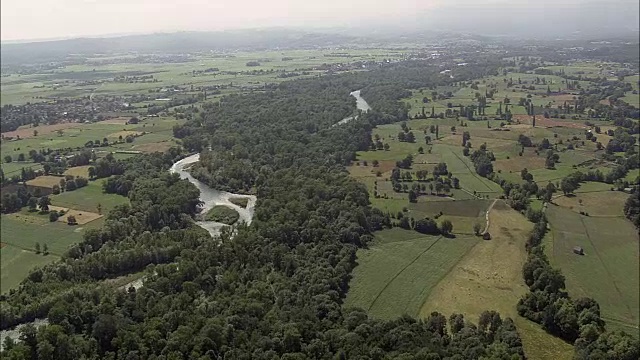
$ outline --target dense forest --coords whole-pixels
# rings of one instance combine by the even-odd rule
[[[525,357],[514,323],[489,310],[483,313],[476,325],[458,314],[433,314],[422,320],[404,317],[388,321],[372,319],[361,309],[342,309],[342,303],[355,262],[355,251],[372,240],[371,233],[384,225],[384,214],[370,207],[366,188],[349,177],[343,165],[354,159],[355,150],[369,148],[371,126],[403,118],[397,104],[371,103],[375,110],[346,125],[331,126],[355,109],[349,90],[370,86],[369,92],[394,90],[372,89],[388,76],[396,80],[409,71],[422,72],[424,86],[440,80],[435,69],[400,68],[370,75],[330,77],[286,83],[268,93],[224,97],[221,104],[207,108],[199,122],[190,122],[180,129],[185,145],[193,150],[207,149],[194,173],[212,186],[256,192],[258,200],[253,226],[238,228],[234,237],[228,230],[215,240],[192,222],[198,203],[196,187],[166,172],[172,162],[184,155],[176,148],[162,155],[142,155],[126,162],[126,171],[104,187],[129,197],[132,206],[120,206],[110,213],[103,229],[86,232],[83,242],[69,251],[61,262],[33,271],[20,287],[1,299],[0,315],[3,328],[46,316],[51,324],[36,329],[29,325],[22,331],[21,342],[6,341],[3,359],[39,358],[50,359],[106,358],[149,359],[267,359],[342,358],[465,359],[469,358],[510,359]],[[145,285],[139,289],[115,290],[99,281],[145,269]]]

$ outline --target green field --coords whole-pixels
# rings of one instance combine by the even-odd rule
[[[417,232],[395,228],[375,233],[375,240],[368,249],[358,250],[357,265],[344,306],[365,308],[372,316],[387,319],[406,314],[417,316],[423,303],[432,289],[460,259],[471,248],[479,241],[476,237],[458,237],[454,239],[422,235]]]
[[[50,196],[52,205],[97,213],[98,203],[102,208],[102,214],[105,214],[114,207],[121,204],[126,204],[130,201],[126,197],[115,194],[106,194],[102,192],[102,183],[105,179],[98,179],[100,180],[90,181],[87,186],[73,191],[64,192],[58,195],[54,195]]]
[[[47,215],[32,214],[25,212],[0,216],[1,227],[0,232],[0,240],[3,246],[0,250],[1,264],[1,284],[0,289],[2,293],[18,285],[32,269],[56,260],[72,245],[81,241],[83,232],[87,229],[100,227],[104,222],[100,219],[78,227],[72,227],[60,222],[49,222]],[[40,254],[36,254],[34,250],[36,241],[42,246],[47,243],[50,254],[46,256]]]
[[[621,329],[633,334],[638,334],[639,315],[638,304],[640,300],[638,252],[639,254],[638,232],[629,221],[621,217],[585,217],[565,208],[551,205],[546,209],[552,231],[545,239],[546,244],[545,249],[553,265],[561,270],[566,279],[567,288],[573,297],[592,296],[600,305],[603,317],[610,328]],[[572,250],[575,245],[584,248],[585,256],[575,255]]]
[[[17,287],[20,283],[28,274],[34,268],[45,265],[59,259],[57,255],[50,254],[46,256],[34,252],[30,250],[26,250],[9,245],[4,245],[0,250],[0,293],[4,294],[11,289]],[[3,216],[2,223],[3,229],[6,223]]]

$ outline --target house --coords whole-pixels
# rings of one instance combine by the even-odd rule
[[[576,246],[573,248],[573,252],[576,254],[580,255],[584,255],[584,251],[582,247],[578,246]]]

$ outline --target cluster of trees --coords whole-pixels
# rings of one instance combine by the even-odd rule
[[[436,221],[443,213],[436,214],[435,218],[426,217],[426,218],[416,220],[412,217],[407,216],[402,212],[398,212],[397,215],[388,214],[386,215],[389,222],[387,226],[391,227],[393,226],[397,226],[406,230],[414,230],[420,233],[430,235],[436,235],[451,236],[453,229],[453,225],[451,221],[447,219],[443,220],[439,226]],[[398,219],[394,222],[392,218]]]
[[[68,175],[63,178],[61,178],[59,186],[54,185],[53,191],[54,195],[64,191],[73,191],[80,188],[84,187],[88,185],[88,181],[86,178],[78,176],[74,177],[72,175]]]
[[[0,319],[3,328],[38,317],[47,316],[50,324],[39,328],[25,327],[20,344],[7,343],[2,358],[37,356],[64,359],[104,357],[131,358],[323,358],[329,356],[375,358],[417,356],[428,358],[523,358],[522,344],[512,321],[492,312],[483,313],[476,326],[457,314],[449,318],[434,312],[423,321],[406,317],[390,320],[370,319],[362,309],[342,309],[357,249],[371,241],[371,232],[385,226],[385,215],[370,208],[366,188],[349,177],[343,165],[355,159],[354,152],[370,147],[372,123],[385,120],[389,114],[380,111],[336,128],[329,125],[345,115],[330,102],[305,102],[311,94],[348,104],[348,75],[283,83],[277,90],[222,99],[221,110],[208,109],[201,124],[188,123],[212,145],[211,154],[203,154],[202,176],[212,169],[207,182],[236,190],[249,185],[259,198],[252,227],[241,226],[235,231],[225,231],[215,240],[191,221],[198,202],[198,191],[192,184],[166,173],[169,166],[180,154],[170,152],[161,156],[140,156],[127,161],[127,168],[121,177],[134,179],[128,194],[132,205],[118,207],[110,213],[103,229],[87,231],[81,244],[72,248],[62,261],[32,272],[19,288],[0,300]],[[124,291],[97,285],[97,281],[148,267],[143,288]],[[250,176],[231,183],[217,176],[236,174],[234,163],[207,164],[220,153],[244,164]],[[246,114],[235,105],[247,105]]]
[[[430,195],[435,191],[438,196],[442,193],[447,194],[454,188],[459,189],[460,185],[459,179],[453,176],[447,169],[446,163],[440,163],[434,166],[433,177],[429,177],[429,170],[419,170],[414,173],[407,171],[400,171],[403,167],[400,161],[396,168],[393,169],[390,178],[394,191],[399,192],[407,192],[409,197],[409,201],[413,202],[417,201],[417,197],[422,194],[426,194],[428,186]],[[377,191],[377,184],[376,189],[375,196],[378,196]],[[413,183],[409,186],[406,182]],[[418,181],[414,182],[414,177]],[[424,182],[429,182],[428,185]]]
[[[98,160],[94,164],[94,165],[88,168],[88,176],[92,179],[102,178],[109,177],[113,175],[120,175],[124,173],[125,169],[125,165],[123,161],[115,159],[112,154],[107,154],[105,157]]]
[[[640,189],[637,184],[633,189],[632,193],[625,203],[624,208],[624,213],[627,218],[638,228],[640,228]]]
[[[630,153],[627,155],[636,155],[637,157],[637,152],[635,148],[636,141],[637,141],[636,137],[629,133],[627,129],[619,127],[613,132],[613,137],[608,143],[606,147],[607,153],[611,154],[617,152],[625,152]]]
[[[555,169],[555,164],[559,162],[559,156],[554,150],[550,149],[546,152],[545,167],[548,169]]]
[[[377,150],[383,150],[388,151],[390,147],[388,143],[383,143],[379,135],[375,133],[374,138],[371,142],[370,146],[370,150],[374,151]]]
[[[493,173],[493,166],[492,161],[496,161],[493,152],[487,150],[487,145],[485,143],[480,146],[480,148],[472,153],[471,152],[470,158],[474,165],[476,171],[480,176],[487,177]]]
[[[407,130],[404,132],[400,132],[398,135],[398,141],[403,142],[415,143],[415,136],[412,131]]]

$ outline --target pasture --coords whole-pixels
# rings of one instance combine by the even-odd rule
[[[559,268],[566,278],[566,287],[572,297],[589,296],[599,302],[603,318],[611,329],[621,329],[633,334],[638,334],[640,291],[639,259],[638,261],[639,245],[637,229],[624,217],[586,217],[561,206],[550,205],[546,211],[551,227],[551,232],[545,239],[545,250],[553,266]],[[575,245],[583,248],[585,255],[581,256],[574,254],[572,250]],[[609,209],[613,213],[619,210]],[[601,194],[612,195],[611,192]]]
[[[99,213],[105,214],[115,206],[129,203],[128,197],[121,196],[116,194],[107,194],[102,192],[102,183],[104,179],[89,181],[88,186],[72,191],[64,192],[58,195],[50,195],[52,205],[62,207],[69,208],[80,211]],[[98,211],[98,204],[101,208],[101,211]]]
[[[606,190],[596,192],[584,190],[583,192],[579,192],[574,195],[568,196],[561,196],[553,199],[553,203],[557,205],[577,213],[583,212],[589,214],[589,216],[618,217],[624,217],[623,207],[625,202],[630,195],[623,192]]]
[[[357,255],[357,266],[354,271],[345,303],[345,307],[360,307],[366,310],[374,317],[389,319],[406,313],[412,316],[418,316],[422,304],[434,287],[447,273],[480,239],[471,236],[452,239],[441,237],[423,235],[413,231],[394,228],[375,233],[375,240],[368,249],[359,249]]]
[[[37,213],[20,212],[12,214],[3,214],[0,218],[0,240],[2,244],[0,251],[0,292],[4,293],[18,285],[28,274],[31,270],[57,260],[70,246],[81,241],[84,230],[91,228],[96,228],[102,226],[102,221],[98,220],[81,226],[69,226],[61,222],[49,222],[48,215],[41,215]],[[46,243],[50,255],[36,254],[35,248],[36,241],[42,246]]]
[[[487,241],[479,240],[433,289],[419,311],[420,317],[427,317],[433,310],[444,314],[461,313],[475,322],[483,310],[497,310],[504,317],[511,317],[515,322],[523,341],[525,352],[529,358],[542,359],[561,359],[571,357],[573,349],[571,345],[549,335],[537,325],[519,317],[516,310],[517,300],[528,291],[523,279],[521,270],[527,256],[524,244],[525,240],[533,225],[519,213],[509,208],[499,201],[489,214],[490,223],[489,230],[493,238]],[[545,347],[538,346],[545,342]]]
[[[32,269],[45,265],[59,259],[59,256],[50,254],[46,256],[38,254],[31,250],[27,250],[4,243],[0,250],[0,293],[3,294],[7,292],[11,289],[16,288]],[[2,220],[4,228],[5,222]]]

